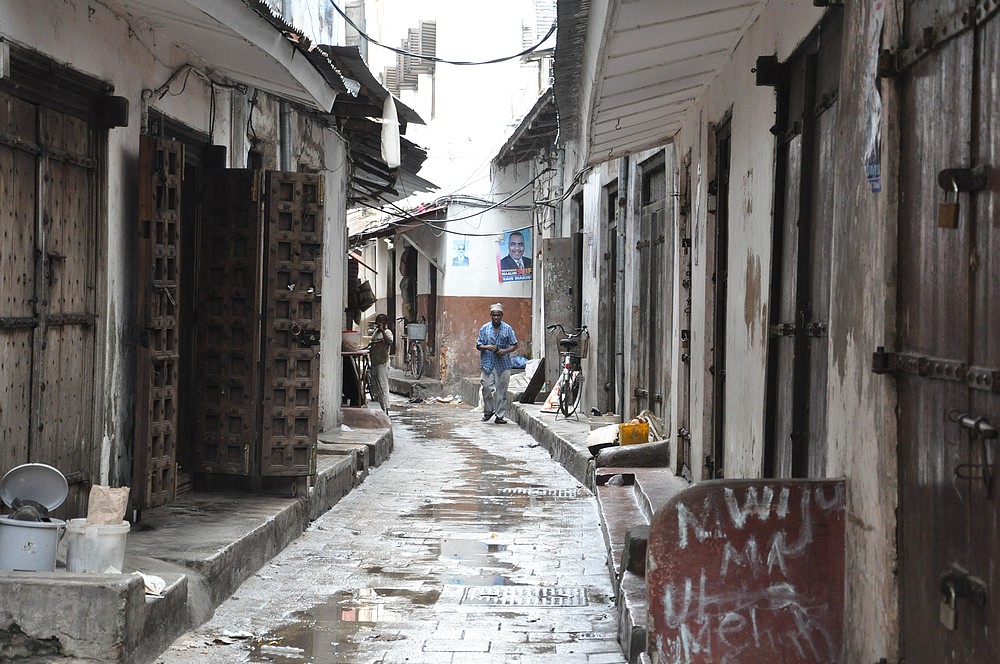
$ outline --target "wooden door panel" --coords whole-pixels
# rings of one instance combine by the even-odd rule
[[[985,189],[970,195],[970,212],[975,221],[974,231],[975,265],[972,275],[971,353],[970,366],[1000,369],[1000,115],[997,111],[1000,106],[1000,15],[995,14],[977,29],[975,90],[978,95],[978,116],[972,118],[974,157],[970,165],[991,165],[991,177]],[[982,481],[970,480],[967,489],[969,516],[969,545],[965,553],[969,571],[986,582],[990,593],[985,607],[968,613],[967,628],[975,637],[969,639],[968,661],[1000,661],[1000,646],[996,638],[996,629],[1000,622],[1000,569],[996,563],[1000,547],[1000,438],[985,444],[967,438],[967,461],[974,466],[985,463],[992,464],[992,486],[987,488]],[[995,426],[1000,427],[1000,376],[994,374],[992,382],[982,381],[970,393],[969,412],[975,417],[984,416]]]
[[[300,476],[315,472],[318,421],[320,304],[322,278],[322,232],[323,206],[321,177],[312,174],[268,172],[266,185],[265,332],[263,359],[264,376],[261,448],[261,473],[265,476]],[[309,340],[314,333],[316,341]]]
[[[142,331],[137,356],[136,449],[136,480],[141,488],[141,507],[151,507],[172,502],[176,495],[178,409],[180,389],[178,378],[179,362],[179,306],[181,295],[179,274],[181,220],[180,216],[184,158],[184,146],[179,143],[143,135],[140,144],[140,204],[138,250],[138,318]]]
[[[823,477],[826,473],[826,402],[828,343],[826,334],[830,302],[830,253],[834,194],[832,171],[836,128],[843,17],[839,9],[829,11],[824,20],[787,64],[787,81],[779,89],[778,117],[780,130],[776,184],[781,223],[775,234],[771,293],[775,312],[771,318],[768,371],[767,439],[765,443],[765,472],[780,477]]]
[[[0,467],[9,468],[28,462],[30,437],[32,357],[35,331],[35,265],[36,155],[0,138],[0,191],[6,204],[0,206],[0,254],[3,258],[0,262],[0,405]],[[34,131],[34,108],[0,92],[0,128],[11,135],[17,135],[19,125],[26,125]]]
[[[833,103],[821,112],[816,121],[812,196],[813,202],[809,268],[810,307],[805,322],[829,327],[831,262],[832,229],[834,224],[835,192],[830,180],[831,172],[822,166],[835,163],[835,154],[837,119],[837,104]],[[827,415],[828,333],[817,328],[807,337],[809,361],[809,393],[807,421],[808,443],[807,476],[817,478],[826,476],[827,429]],[[836,49],[837,58],[831,64],[832,54],[819,59],[818,63],[820,71],[828,70],[832,64],[839,63],[839,49]],[[829,85],[836,89],[835,78]],[[835,42],[839,44],[839,30]]]
[[[941,169],[973,166],[995,156],[997,139],[995,109],[986,110],[976,91],[988,98],[989,76],[995,77],[997,52],[989,40],[982,41],[977,50],[993,60],[981,62],[986,80],[973,80],[976,30],[970,30],[939,46],[909,69],[905,78],[902,108],[900,224],[899,229],[899,340],[901,352],[976,365],[1000,366],[993,332],[983,325],[991,316],[996,322],[997,268],[981,263],[991,252],[993,218],[988,216],[996,193],[963,194],[957,229],[938,227],[938,203],[945,199],[936,177]],[[1000,418],[996,395],[969,387],[965,380],[942,380],[931,377],[899,376],[900,564],[901,653],[907,661],[967,662],[996,661],[1000,656],[993,630],[1000,619],[991,596],[985,608],[974,607],[966,600],[959,600],[958,630],[949,631],[940,624],[940,576],[957,565],[996,588],[997,498],[989,499],[978,480],[963,479],[977,459],[975,437],[948,417],[953,412]],[[915,36],[958,3],[924,2],[907,5],[905,33]],[[980,156],[971,152],[977,145],[986,148]],[[974,119],[975,109],[983,109],[987,115]]]
[[[250,475],[257,447],[259,383],[257,369],[260,350],[259,309],[261,298],[258,264],[261,247],[260,173],[252,170],[218,169],[206,173],[206,207],[199,238],[197,349],[195,384],[197,392],[195,457],[197,470],[204,473]]]
[[[780,263],[772,276],[780,282],[779,300],[776,304],[778,324],[794,324],[796,320],[796,281],[791,276],[798,261],[799,232],[798,227],[800,188],[802,175],[801,134],[797,133],[788,140],[786,151],[786,178],[781,235]],[[774,477],[792,478],[792,409],[794,389],[793,376],[795,357],[794,336],[772,331],[770,351],[778,356],[773,360],[774,372],[770,378],[775,383],[770,389],[775,396],[773,415]]]
[[[39,318],[36,339],[42,341],[34,368],[36,385],[32,417],[34,432],[30,456],[32,460],[47,460],[69,476],[81,479],[91,469],[94,437],[93,420],[94,390],[96,239],[94,190],[97,166],[91,141],[92,133],[87,121],[44,107],[39,112],[39,128],[44,147],[40,162],[43,173],[39,188],[41,220],[36,279]],[[62,513],[75,515],[83,511],[89,497],[89,488],[84,482],[72,482]]]

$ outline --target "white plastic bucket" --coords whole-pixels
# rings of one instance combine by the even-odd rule
[[[75,518],[66,523],[67,560],[67,571],[75,572],[104,573],[109,567],[122,572],[124,561],[127,535],[131,525],[127,522],[115,525],[105,525],[87,524],[85,518]]]
[[[59,542],[66,526],[64,520],[52,519],[48,522],[39,522],[12,520],[4,514],[0,519],[0,571],[35,571],[50,572],[55,570]]]

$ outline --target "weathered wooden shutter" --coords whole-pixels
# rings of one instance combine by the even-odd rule
[[[180,290],[178,286],[181,224],[181,194],[184,166],[184,146],[176,142],[142,135],[140,145],[140,161],[138,251],[138,291],[137,306],[139,337],[137,352],[136,436],[135,479],[142,482],[140,507],[151,507],[171,502],[176,494],[177,465],[176,460],[179,394],[178,375],[179,364],[178,335]]]
[[[833,11],[787,64],[788,79],[779,91],[779,117],[783,120],[778,142],[776,227],[773,236],[771,308],[769,326],[766,431],[764,473],[772,477],[822,477],[826,474],[828,328],[830,304],[831,253],[834,201],[833,177],[843,17],[841,11]]]

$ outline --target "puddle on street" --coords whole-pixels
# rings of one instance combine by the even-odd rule
[[[260,662],[305,660],[318,662],[350,661],[366,642],[393,641],[405,638],[392,630],[392,624],[413,619],[413,607],[431,607],[440,597],[440,589],[416,590],[393,588],[364,588],[353,591],[343,591],[331,597],[327,602],[293,614],[294,622],[275,629],[265,635],[252,647],[249,661]]]
[[[475,586],[495,586],[518,585],[514,583],[510,577],[494,575],[481,575],[465,576],[445,574],[441,576],[443,582],[448,585]]]
[[[490,543],[475,539],[463,538],[445,538],[440,545],[439,558],[443,560],[457,560],[477,565],[486,565],[489,554],[493,554],[507,550],[507,544]]]

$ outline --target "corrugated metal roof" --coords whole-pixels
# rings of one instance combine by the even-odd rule
[[[562,25],[556,52],[556,81],[563,79],[562,95],[556,90],[561,119],[573,113],[572,136],[579,136],[586,147],[586,163],[593,164],[668,142],[680,127],[686,112],[730,57],[735,47],[766,4],[764,0],[608,0],[607,11],[598,17],[586,9],[586,20],[581,20],[586,2],[579,0],[559,0],[561,22],[564,14],[591,26],[605,26],[603,30],[590,29],[589,35],[601,35],[601,44],[590,44],[580,37],[588,33],[578,25],[567,28],[571,40],[562,42]],[[596,48],[597,55],[587,72],[582,70],[583,55]],[[582,99],[580,80],[594,80],[588,100]],[[578,82],[574,89],[566,79],[572,75]],[[589,101],[590,113],[580,116]]]

